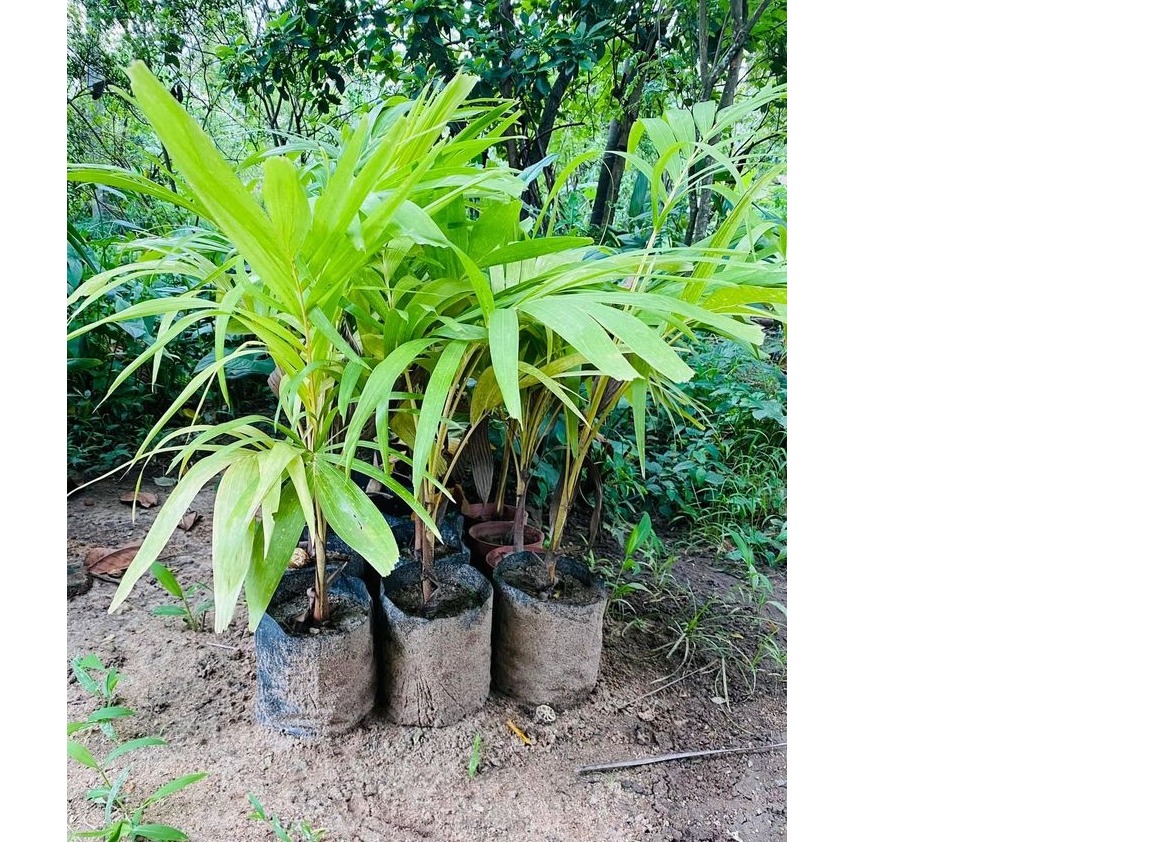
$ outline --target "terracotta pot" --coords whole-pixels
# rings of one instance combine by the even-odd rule
[[[508,555],[515,552],[515,547],[511,545],[505,545],[494,549],[488,552],[485,559],[487,569],[484,574],[491,578],[496,568],[503,559]],[[542,541],[541,546],[529,548],[532,550],[542,550]],[[538,551],[536,555],[542,555]]]
[[[492,551],[510,545],[513,521],[502,521],[494,520],[478,524],[470,528],[468,542],[472,564],[490,577],[491,568],[487,565],[487,556]],[[524,528],[524,546],[526,550],[542,549],[544,537],[543,531],[527,523]]]
[[[515,515],[515,507],[508,505],[504,505],[498,515],[495,503],[465,503],[461,505],[460,509],[463,516],[465,537],[470,528],[479,523],[486,522],[498,519],[505,520],[512,520]]]

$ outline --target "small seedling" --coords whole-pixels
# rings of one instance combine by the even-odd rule
[[[189,837],[176,827],[146,821],[145,813],[156,804],[205,777],[207,773],[201,772],[178,777],[161,786],[140,803],[133,804],[124,793],[133,791],[133,785],[128,785],[130,770],[127,766],[118,772],[112,762],[134,751],[166,744],[165,740],[156,736],[146,736],[124,741],[120,739],[113,727],[113,721],[134,716],[134,710],[106,703],[83,720],[68,722],[67,727],[67,755],[76,762],[96,772],[100,779],[100,785],[87,791],[87,798],[102,808],[104,825],[94,830],[72,832],[70,839],[97,838],[112,842],[133,842],[137,840],[168,840],[172,842],[182,842]],[[111,702],[114,687],[119,677],[114,669],[105,667],[94,654],[74,659],[73,669],[79,684],[94,697],[105,702]],[[101,759],[96,758],[90,747],[74,737],[97,728],[116,745]],[[103,672],[104,679],[100,681],[95,679],[90,670]]]
[[[256,795],[248,793],[248,798],[253,810],[248,818],[267,823],[270,827],[276,839],[280,842],[324,842],[325,829],[314,829],[305,821],[300,821],[296,827],[285,828],[278,816],[272,813],[268,813]]]
[[[467,772],[469,779],[474,779],[478,773],[479,766],[482,755],[483,741],[481,732],[476,732],[470,756],[468,761]]]
[[[107,705],[111,705],[115,699],[115,689],[121,677],[115,667],[106,667],[94,653],[82,656],[78,656],[71,661],[72,670],[77,681],[84,690],[91,695],[101,700]]]
[[[622,618],[637,611],[629,598],[634,591],[652,594],[650,587],[638,580],[643,570],[651,567],[653,558],[661,548],[661,543],[653,530],[649,514],[645,513],[626,538],[622,560],[618,566],[615,562],[598,562],[593,553],[589,552],[589,565],[591,569],[600,569],[606,579],[609,590],[609,604],[617,608]],[[639,551],[644,561],[638,558]]]
[[[191,598],[199,591],[208,591],[209,589],[204,583],[198,582],[193,584],[188,593],[184,590],[174,574],[169,568],[159,562],[154,562],[150,568],[159,585],[174,597],[181,600],[181,605],[161,605],[154,608],[152,613],[157,616],[179,616],[191,631],[204,631],[206,627],[206,615],[213,607],[213,596],[204,599],[195,606],[191,606]]]
[[[736,549],[727,556],[731,559],[741,561],[745,566],[750,598],[757,603],[759,607],[764,606],[774,596],[774,589],[770,578],[757,569],[754,551],[751,545],[738,530],[731,528],[727,530]]]

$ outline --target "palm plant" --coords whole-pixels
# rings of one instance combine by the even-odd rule
[[[782,88],[771,88],[751,99],[717,112],[709,102],[695,106],[691,113],[674,108],[661,117],[642,120],[634,130],[632,147],[647,134],[658,155],[653,163],[630,151],[625,158],[646,176],[650,187],[652,227],[646,245],[542,279],[542,288],[526,296],[517,307],[547,330],[544,347],[553,348],[553,330],[567,346],[537,360],[540,375],[527,402],[537,407],[549,395],[559,398],[566,422],[562,471],[550,505],[546,564],[549,582],[555,581],[555,559],[588,456],[612,410],[626,397],[632,409],[639,461],[645,473],[645,410],[648,397],[668,411],[683,413],[686,400],[676,385],[693,376],[673,347],[697,327],[730,338],[757,353],[764,336],[753,317],[785,317],[784,238],[770,243],[779,225],[761,212],[758,205],[782,168],[750,154],[733,155],[721,137],[758,107],[785,94]],[[701,243],[677,248],[656,246],[667,221],[679,205],[707,182],[730,209],[719,227]],[[560,308],[543,306],[543,300],[566,302],[571,323]],[[573,353],[592,368],[575,363]],[[541,410],[543,416],[552,418],[552,410]]]
[[[425,200],[441,189],[445,204],[470,188],[477,174],[465,173],[466,163],[494,140],[481,136],[496,119],[495,109],[464,104],[476,80],[459,76],[438,93],[426,92],[415,101],[392,101],[368,114],[335,148],[298,163],[276,150],[262,159],[260,194],[226,162],[211,141],[140,61],[128,68],[134,99],[163,142],[187,191],[178,194],[129,172],[89,166],[70,167],[69,178],[132,189],[173,202],[199,216],[208,226],[191,234],[139,241],[140,260],[91,278],[68,298],[75,315],[136,276],[162,273],[187,276],[194,283],[187,293],[141,303],[75,331],[79,334],[107,321],[161,315],[157,339],[122,374],[113,387],[150,362],[155,373],[169,342],[193,323],[211,323],[216,341],[215,362],[197,375],[152,428],[134,462],[167,455],[181,475],[117,590],[110,611],[116,609],[159,554],[195,495],[218,474],[213,533],[213,574],[217,632],[225,629],[244,586],[252,631],[265,611],[305,525],[315,553],[314,622],[328,620],[326,541],[329,527],[382,574],[389,573],[400,554],[388,525],[350,476],[352,468],[376,478],[409,504],[424,524],[435,526],[416,498],[383,470],[359,457],[367,447],[377,448],[384,465],[395,455],[384,435],[364,441],[363,426],[395,382],[387,369],[404,369],[432,343],[422,339],[397,344],[377,366],[366,361],[351,328],[351,304],[376,268],[421,244],[444,240]],[[218,383],[225,389],[224,368],[234,360],[267,353],[276,366],[277,411],[271,416],[251,415],[214,425],[196,424],[163,436],[163,428],[193,397]],[[417,488],[429,478],[417,459]],[[229,350],[230,338],[246,337]]]

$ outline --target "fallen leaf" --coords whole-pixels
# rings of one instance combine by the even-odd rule
[[[184,515],[179,522],[178,527],[185,531],[191,531],[202,518],[199,512],[190,510]]]
[[[118,548],[93,547],[88,550],[85,555],[84,564],[85,569],[94,574],[117,576],[124,572],[131,564],[142,544],[134,544]]]
[[[157,505],[158,501],[157,496],[149,492],[131,492],[124,493],[120,498],[120,501],[129,504],[136,503],[143,508],[150,508]]]
[[[171,487],[175,485],[177,481],[174,477],[160,476],[152,479],[153,483],[160,487]]]
[[[709,700],[713,703],[718,705],[725,704],[727,700],[723,697],[719,696],[714,696]]]

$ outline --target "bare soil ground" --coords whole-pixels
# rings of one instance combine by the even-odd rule
[[[665,660],[654,648],[663,641],[630,627],[611,609],[605,619],[605,645],[597,688],[580,708],[559,712],[554,723],[536,724],[532,711],[494,693],[480,712],[440,730],[399,727],[373,712],[352,734],[323,740],[298,740],[254,724],[255,653],[242,608],[224,635],[186,630],[179,618],[152,616],[154,606],[175,602],[148,575],[139,582],[122,612],[106,613],[116,586],[100,580],[68,602],[67,659],[92,652],[120,671],[119,701],[137,712],[121,731],[127,737],[160,734],[169,744],[129,755],[132,793],[141,798],[169,779],[198,770],[210,776],[160,804],[150,818],[178,827],[200,842],[260,842],[274,838],[269,828],[250,818],[249,792],[289,824],[303,819],[325,829],[328,842],[410,842],[414,840],[594,840],[738,840],[763,842],[785,839],[786,750],[668,762],[594,774],[577,774],[578,766],[685,751],[783,743],[786,730],[785,691],[780,681],[764,681],[749,698],[718,702],[711,670],[704,670],[640,699],[697,668]],[[129,506],[118,501],[128,484],[107,483],[81,490],[68,500],[68,558],[79,560],[91,546],[117,547],[141,541],[158,509],[138,510],[135,524]],[[212,492],[204,491],[192,505],[204,518],[190,533],[177,531],[163,559],[184,585],[211,579]],[[96,774],[70,761],[67,792],[69,830],[82,831],[101,825],[101,811],[84,798]],[[674,570],[697,590],[728,587],[730,577],[685,559]],[[82,719],[97,706],[72,677],[66,663],[69,720]],[[476,733],[484,739],[479,774],[469,780],[467,766]],[[167,490],[146,482],[143,487],[164,500]],[[507,725],[519,727],[533,743],[526,746]],[[774,582],[784,603],[784,576]]]

